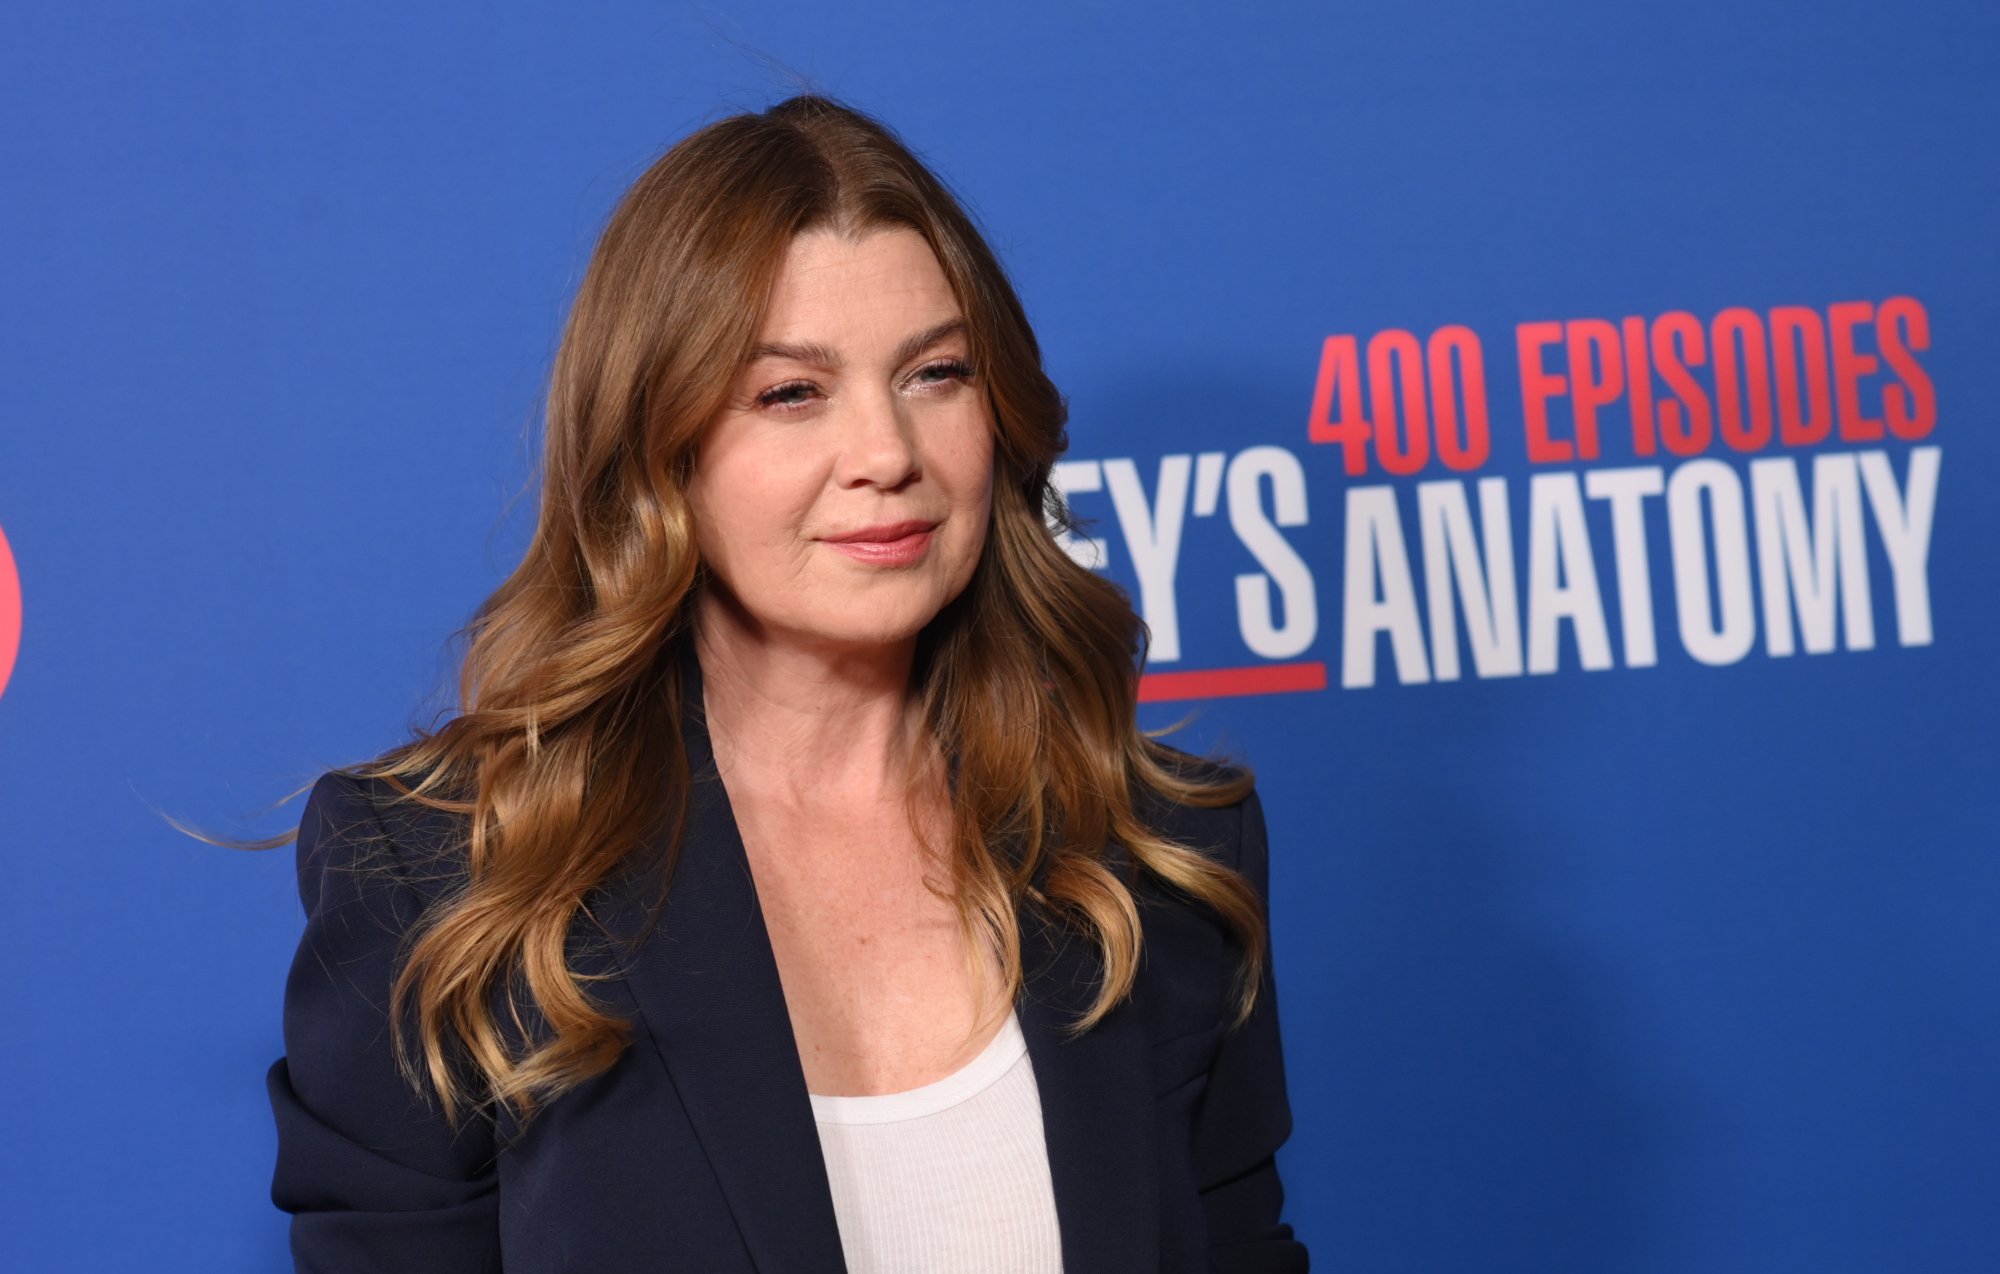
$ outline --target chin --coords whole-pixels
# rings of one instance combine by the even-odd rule
[[[937,613],[933,611],[925,615],[907,618],[884,616],[857,617],[849,623],[829,623],[812,631],[813,635],[831,644],[859,647],[883,647],[896,645],[916,637]]]
[[[836,607],[816,608],[813,613],[796,615],[796,630],[817,640],[838,645],[861,646],[888,646],[913,639],[938,615],[949,598],[925,590],[922,596],[897,597],[863,596]]]

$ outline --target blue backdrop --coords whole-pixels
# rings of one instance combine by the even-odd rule
[[[974,6],[666,3],[16,6],[0,39],[0,270],[0,839],[4,1265],[25,1271],[268,1270],[284,1265],[284,1219],[266,1199],[274,1143],[262,1085],[300,919],[289,853],[238,854],[183,838],[163,813],[245,835],[285,830],[299,809],[265,804],[329,766],[376,753],[437,705],[445,642],[525,542],[534,401],[571,291],[612,200],[663,148],[705,121],[792,90],[768,57],[889,120],[962,192],[1014,274],[1074,417],[1064,485],[1100,543],[1074,546],[1140,597],[1157,638],[1147,724],[1194,716],[1184,746],[1227,745],[1259,769],[1272,825],[1275,941],[1297,1128],[1283,1156],[1291,1218],[1329,1271],[1964,1271],[2000,1268],[2000,856],[1995,856],[1996,308],[1996,12],[1986,3],[1386,4]]]

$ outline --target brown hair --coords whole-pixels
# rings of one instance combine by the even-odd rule
[[[1211,808],[1243,799],[1253,782],[1247,770],[1197,765],[1138,730],[1134,712],[1146,630],[1124,592],[1067,555],[1051,528],[1076,529],[1049,480],[1066,440],[1067,403],[1043,371],[1038,343],[1003,269],[952,194],[883,123],[817,93],[711,122],[671,147],[621,198],[588,264],[550,374],[539,520],[523,560],[467,623],[456,716],[348,773],[386,779],[409,800],[467,816],[464,887],[442,895],[421,920],[391,993],[398,1057],[419,1088],[426,1077],[454,1121],[461,1106],[503,1102],[519,1116],[610,1066],[629,1040],[628,1024],[600,1008],[566,960],[565,941],[590,895],[666,816],[679,826],[689,774],[679,729],[681,658],[704,573],[684,488],[702,435],[759,334],[764,305],[792,238],[809,230],[916,229],[929,243],[965,314],[971,358],[996,424],[992,521],[972,582],[921,634],[914,680],[932,742],[959,762],[950,836],[958,910],[969,948],[983,940],[999,958],[1009,1002],[1022,983],[1017,908],[1039,903],[1097,944],[1106,976],[1078,1031],[1094,1026],[1133,986],[1141,944],[1135,894],[1103,858],[1114,839],[1146,870],[1215,910],[1242,942],[1236,1023],[1248,1016],[1264,964],[1265,922],[1254,888],[1224,865],[1149,828],[1135,808],[1139,790]],[[523,1020],[524,993],[543,1025],[529,1039],[509,1036]]]

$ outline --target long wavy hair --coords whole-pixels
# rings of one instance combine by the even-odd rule
[[[1097,945],[1105,977],[1076,1032],[1093,1026],[1132,989],[1143,935],[1134,885],[1106,862],[1113,840],[1142,868],[1218,913],[1244,950],[1235,990],[1236,1024],[1249,1015],[1266,960],[1266,923],[1256,891],[1237,873],[1195,849],[1166,841],[1138,813],[1140,791],[1210,808],[1243,799],[1253,780],[1244,768],[1195,764],[1138,729],[1134,712],[1146,631],[1123,590],[1072,560],[1055,533],[1076,528],[1049,477],[1066,444],[1067,402],[1043,371],[1038,343],[1003,269],[948,188],[880,121],[820,94],[711,122],[674,145],[622,196],[589,262],[550,373],[537,527],[521,562],[465,625],[456,714],[347,774],[387,780],[400,799],[464,816],[463,883],[439,895],[413,931],[390,996],[397,1055],[413,1085],[433,1091],[454,1123],[463,1108],[508,1109],[518,1118],[611,1066],[630,1040],[629,1024],[600,1006],[565,952],[590,896],[659,826],[680,827],[689,781],[678,674],[705,571],[684,489],[710,422],[759,335],[766,301],[791,241],[804,232],[914,228],[931,246],[968,323],[969,353],[996,429],[991,523],[973,579],[921,634],[913,683],[931,745],[957,760],[949,830],[953,893],[968,948],[996,954],[1008,1003],[1023,983],[1018,912],[1033,904]]]

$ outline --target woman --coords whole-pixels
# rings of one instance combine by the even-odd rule
[[[1187,757],[1139,733],[1133,717],[1142,628],[1121,591],[1072,562],[1050,529],[1065,410],[1004,272],[947,190],[878,122],[820,96],[707,125],[672,148],[622,199],[583,279],[552,374],[539,526],[524,560],[470,624],[459,715],[366,765],[320,778],[302,819],[297,850],[308,923],[286,992],[286,1055],[269,1073],[280,1143],[273,1198],[290,1213],[298,1268],[319,1271],[885,1270],[1304,1270],[1272,1156],[1290,1131],[1264,917],[1265,828],[1249,774]]]

